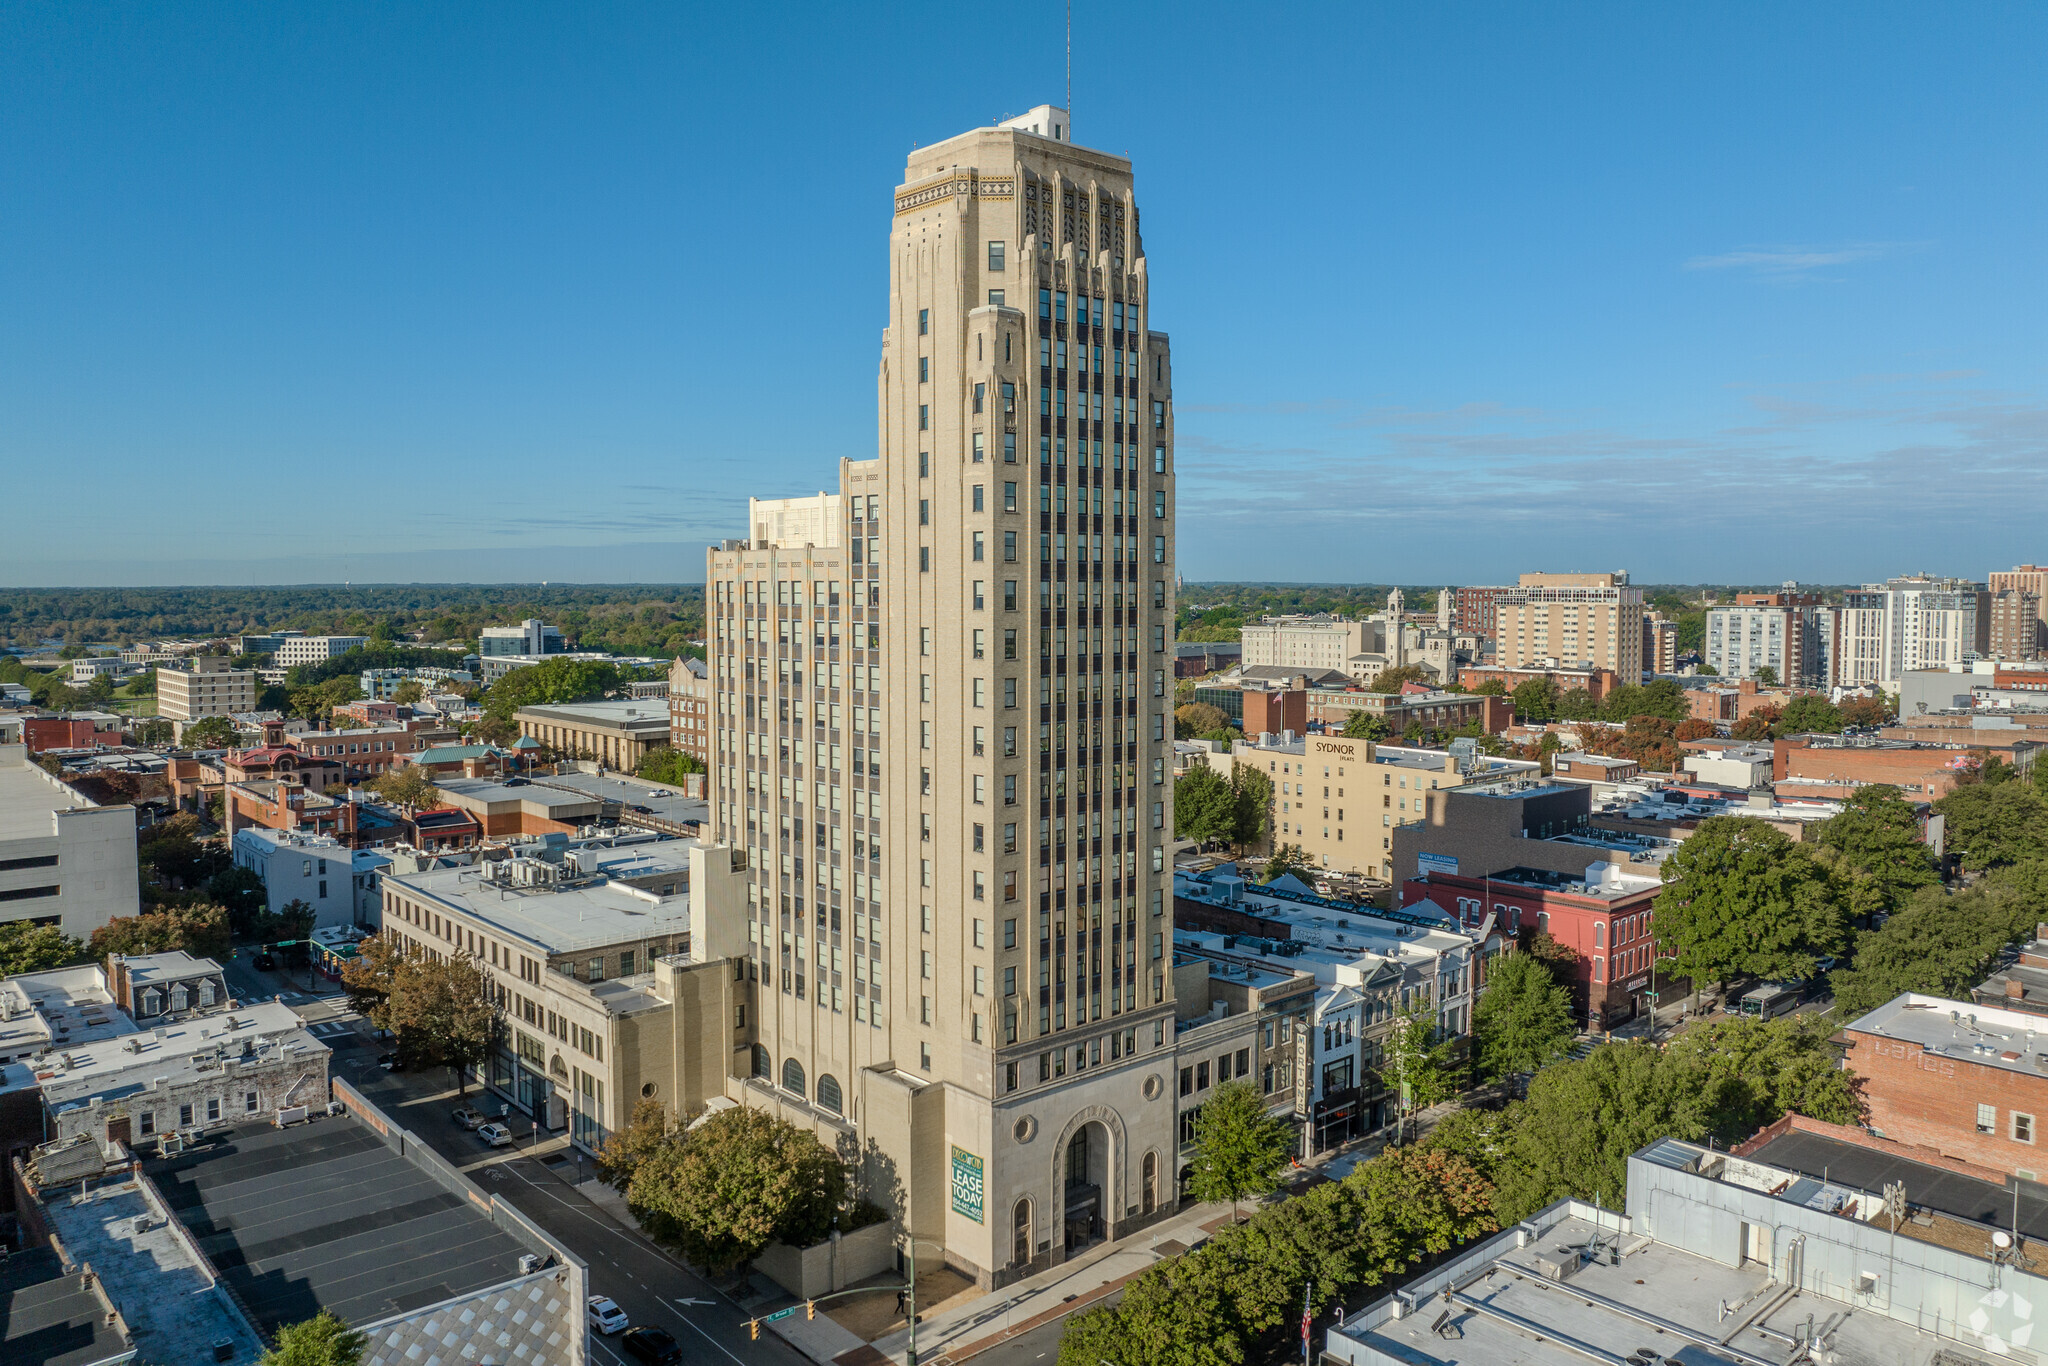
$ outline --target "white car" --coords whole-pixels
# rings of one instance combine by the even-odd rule
[[[602,1295],[591,1295],[587,1302],[587,1315],[590,1327],[607,1336],[621,1331],[629,1326],[628,1316],[610,1298]]]
[[[652,790],[648,795],[654,798],[666,798],[673,795],[670,791],[663,789]]]
[[[474,1130],[477,1136],[493,1148],[511,1145],[514,1141],[514,1135],[505,1125],[493,1122],[480,1125]]]

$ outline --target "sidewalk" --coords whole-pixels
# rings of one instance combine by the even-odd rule
[[[1232,1217],[1229,1205],[1197,1205],[1128,1239],[1090,1248],[1075,1259],[920,1321],[916,1338],[920,1363],[931,1363],[943,1350],[949,1362],[957,1363],[1052,1320],[1081,1311],[1119,1289],[1155,1263],[1185,1251],[1203,1241]],[[869,1347],[880,1358],[900,1364],[906,1361],[910,1334],[906,1329],[876,1340]],[[877,1362],[876,1356],[860,1351],[841,1358],[842,1366]],[[1254,1206],[1248,1203],[1241,1208],[1248,1213]]]

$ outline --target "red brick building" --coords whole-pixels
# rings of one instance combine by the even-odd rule
[[[1595,702],[1603,701],[1622,680],[1611,670],[1603,668],[1581,669],[1563,668],[1489,666],[1462,666],[1456,675],[1459,685],[1470,691],[1488,682],[1499,682],[1511,693],[1522,683],[1546,678],[1552,681],[1560,695],[1578,689],[1586,690]]]
[[[1244,735],[1254,738],[1262,734],[1292,731],[1298,735],[1306,733],[1309,712],[1307,691],[1299,689],[1269,691],[1246,688],[1242,694]]]
[[[28,752],[33,755],[54,749],[89,749],[97,742],[93,720],[62,717],[26,717],[22,722],[23,736]],[[105,741],[118,741],[119,735],[104,737]]]
[[[1655,950],[1650,930],[1650,914],[1661,885],[1660,879],[1597,864],[1579,875],[1520,867],[1487,877],[1436,871],[1401,884],[1401,904],[1408,907],[1426,900],[1456,914],[1467,927],[1477,929],[1490,913],[1510,933],[1523,929],[1541,930],[1577,955],[1576,976],[1572,986],[1574,1009],[1592,1028],[1611,1028],[1633,1018],[1650,1003],[1643,993],[1653,990]]]
[[[1852,1022],[1836,1038],[1846,1044],[1845,1067],[1857,1075],[1869,1112],[1869,1127],[1881,1136],[2032,1181],[2048,1170],[2048,1141],[2039,1130],[2048,1115],[2048,1023],[2040,1016],[1908,993]]]

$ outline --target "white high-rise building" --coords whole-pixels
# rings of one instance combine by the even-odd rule
[[[1985,586],[1966,580],[1919,575],[1900,577],[1845,593],[1842,607],[1834,612],[1832,683],[1841,687],[1873,682],[1896,693],[1904,674],[1915,671],[1959,667],[1988,649],[1989,615]]]
[[[1128,160],[1071,144],[1064,111],[1044,106],[1009,124],[969,132],[913,152],[894,198],[888,316],[879,371],[879,457],[840,465],[837,494],[750,502],[748,537],[710,551],[706,568],[716,839],[748,850],[751,954],[728,1094],[781,1112],[860,1152],[865,1191],[984,1285],[1015,1278],[1162,1213],[1174,1200],[1176,1137],[1169,847],[1174,566],[1172,373],[1166,336],[1150,327],[1149,279]]]

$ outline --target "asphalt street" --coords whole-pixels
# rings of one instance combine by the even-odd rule
[[[591,1291],[612,1297],[636,1325],[651,1324],[673,1333],[689,1362],[730,1362],[740,1366],[808,1366],[808,1359],[764,1326],[759,1341],[749,1339],[746,1312],[700,1276],[637,1233],[624,1228],[585,1198],[546,1160],[562,1151],[559,1142],[533,1156],[521,1148],[491,1150],[448,1118],[458,1104],[449,1073],[388,1074],[375,1064],[380,1047],[366,1021],[350,1011],[337,983],[318,978],[309,991],[307,973],[257,972],[246,949],[227,965],[231,989],[250,1001],[281,995],[333,1051],[332,1070],[428,1143],[486,1190],[505,1199],[589,1264]],[[636,1366],[609,1338],[591,1336],[591,1361],[599,1366]],[[472,1088],[468,1100],[494,1115],[496,1102],[482,1100]],[[516,1134],[527,1135],[525,1120],[515,1114],[510,1122]]]

